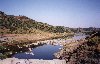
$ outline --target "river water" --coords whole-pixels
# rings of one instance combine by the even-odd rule
[[[60,48],[62,47],[58,45],[57,46],[51,45],[48,44],[47,46],[45,43],[45,45],[37,47],[33,49],[32,50],[31,52],[35,55],[29,54],[25,54],[30,52],[28,51],[24,53],[20,53],[13,55],[13,57],[23,59],[44,59],[51,60],[55,58],[53,54],[54,54],[54,53],[59,51],[59,47]]]
[[[21,53],[21,52],[13,55],[12,57],[18,58],[21,59],[41,59],[50,60],[55,59],[54,54],[55,53],[61,50],[59,49],[63,47],[59,45],[55,45],[45,44],[46,45],[39,46],[35,48],[32,49],[30,53],[30,51],[24,52]],[[82,34],[77,34],[73,36],[72,39],[73,41],[73,39],[78,40],[79,40],[86,37],[86,35]],[[65,41],[67,41],[66,39]]]

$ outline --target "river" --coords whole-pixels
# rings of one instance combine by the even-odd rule
[[[20,53],[13,55],[13,57],[23,59],[45,59],[50,60],[55,58],[53,55],[54,53],[59,51],[59,47],[60,48],[62,47],[58,45],[57,46],[51,45],[48,44],[47,46],[45,43],[45,45],[37,47],[33,49],[31,50],[33,51],[31,51],[34,55],[30,54],[27,54],[31,52],[30,51],[24,52],[26,53]]]
[[[41,59],[50,60],[55,59],[54,54],[55,53],[59,51],[60,51],[60,49],[64,46],[60,46],[58,43],[58,45],[44,44],[44,45],[36,47],[37,48],[32,48],[31,50],[29,49],[31,51],[17,53],[12,56],[13,57],[21,59]],[[86,35],[82,34],[77,34],[73,36],[72,39],[69,40],[65,39],[55,39],[52,41],[57,43],[61,41],[71,42],[74,38],[74,40],[79,40],[86,37]]]

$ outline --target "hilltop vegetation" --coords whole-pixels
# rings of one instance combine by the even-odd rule
[[[33,33],[35,28],[36,31],[36,29],[46,32],[59,33],[70,32],[70,29],[68,27],[60,26],[53,26],[46,23],[38,22],[25,16],[20,16],[22,15],[16,16],[12,15],[8,15],[3,12],[0,11],[0,33],[1,33],[5,34],[3,33],[9,34],[13,34],[11,33],[16,34],[29,33]]]

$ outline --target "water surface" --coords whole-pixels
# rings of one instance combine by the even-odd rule
[[[33,49],[32,48],[32,53],[33,51],[34,55],[23,53],[19,53],[12,56],[13,57],[21,59],[44,59],[51,60],[55,58],[53,54],[59,51],[59,47],[60,48],[62,47],[58,45],[57,46],[51,45],[47,44],[49,45],[45,45],[37,47]]]

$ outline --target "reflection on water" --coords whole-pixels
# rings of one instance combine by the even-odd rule
[[[19,53],[12,56],[13,57],[14,57],[22,59],[46,59],[50,60],[55,58],[53,55],[54,53],[59,51],[59,47],[60,48],[62,47],[58,45],[57,46],[51,45],[47,44],[49,45],[45,45],[37,47],[33,49],[32,48],[32,53],[35,55],[23,53]]]

